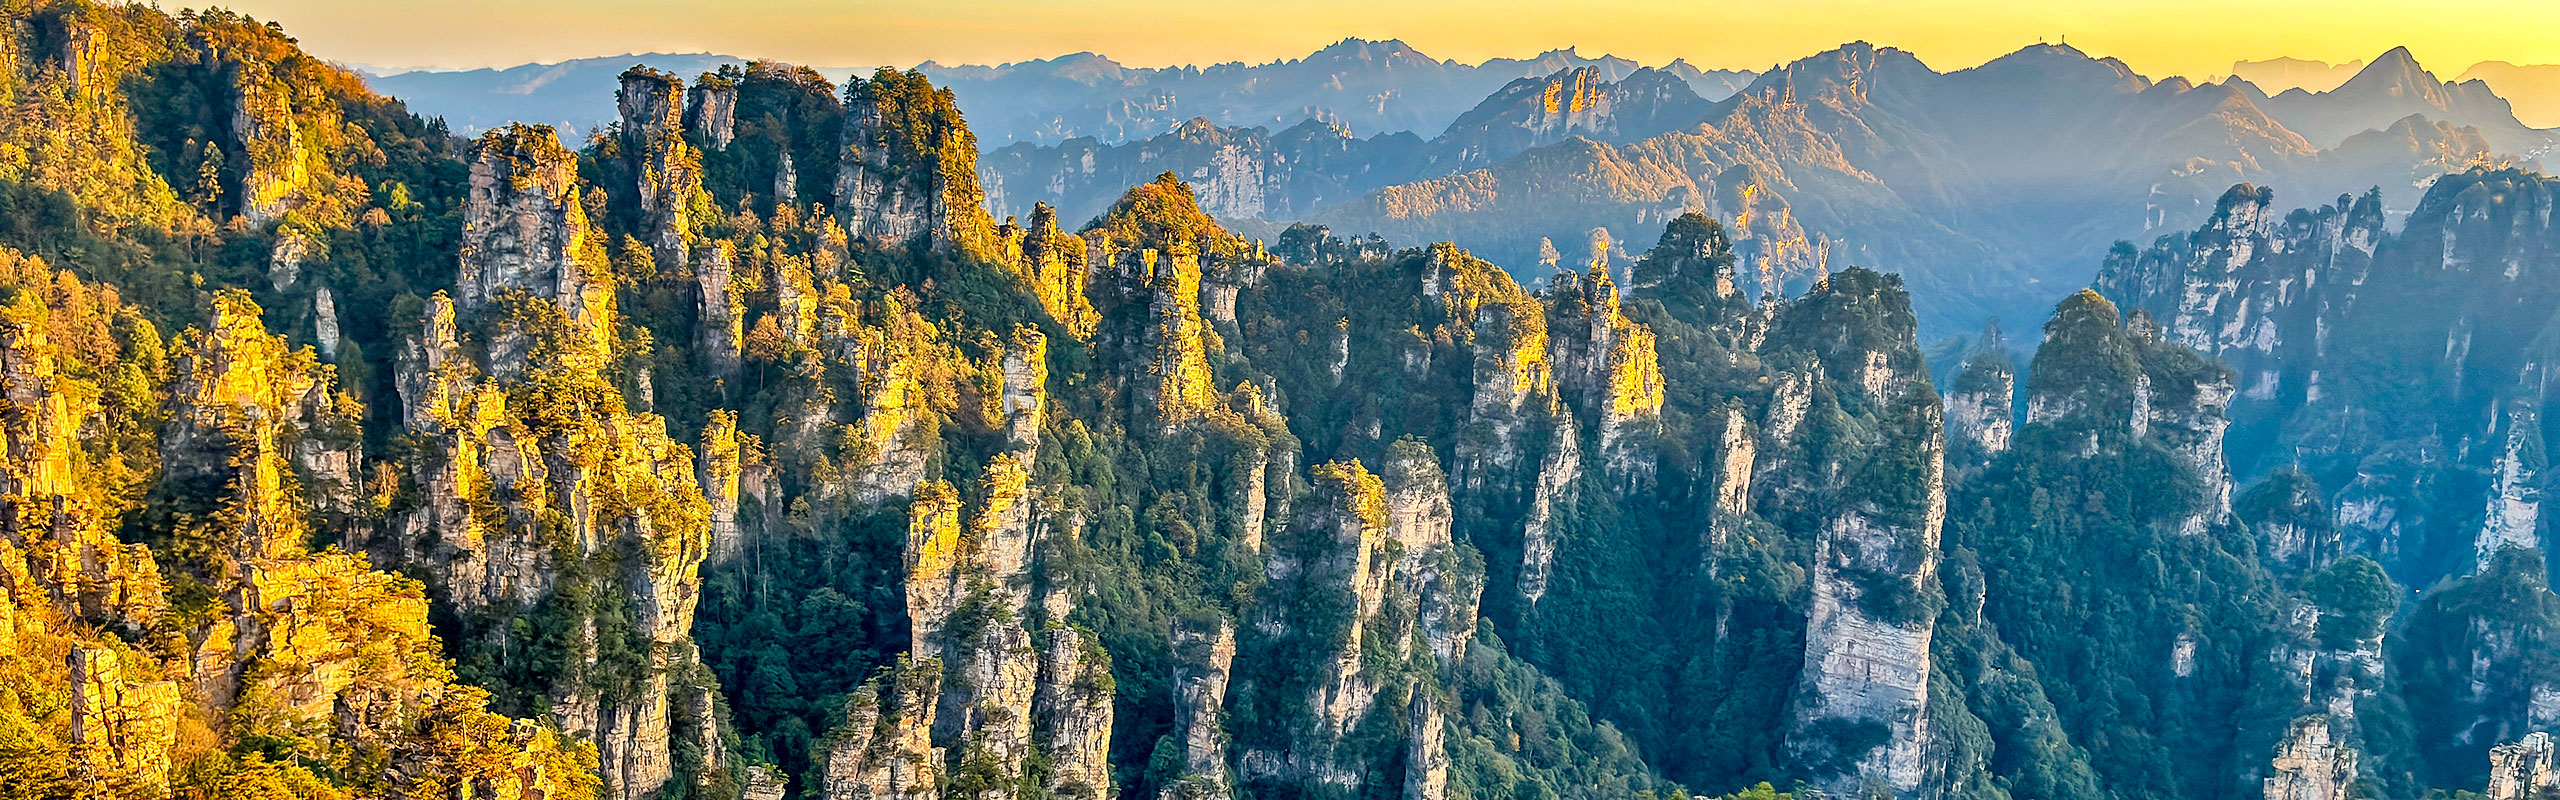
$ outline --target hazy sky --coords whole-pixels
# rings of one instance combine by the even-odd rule
[[[825,66],[911,65],[929,59],[950,63],[998,63],[1091,50],[1137,66],[1298,57],[1341,37],[1401,38],[1431,56],[1472,61],[1576,45],[1587,55],[1612,53],[1656,65],[1682,56],[1701,66],[1761,68],[1857,39],[1909,49],[1940,70],[1970,66],[2037,41],[2062,39],[2096,55],[2120,57],[2147,75],[2218,76],[2235,60],[2291,56],[2337,62],[2367,58],[2400,44],[2445,78],[2481,60],[2560,64],[2560,3],[2553,0],[2152,0],[2148,2],[2058,2],[2051,0],[1877,0],[1580,2],[1569,0],[1260,0],[1243,4],[1203,0],[426,0],[225,0],[232,9],[284,24],[310,51],[327,58],[383,66],[483,67],[633,52],[715,52]]]

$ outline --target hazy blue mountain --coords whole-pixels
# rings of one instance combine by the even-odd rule
[[[442,116],[453,130],[467,135],[517,122],[552,124],[571,141],[614,117],[619,74],[640,63],[688,78],[727,64],[744,63],[745,58],[705,53],[679,54],[652,53],[579,59],[550,64],[529,64],[506,68],[459,71],[410,71],[387,75],[366,75],[367,83],[377,92],[402,99],[412,111],[426,117]],[[851,70],[823,69],[831,79],[842,79]]]
[[[1057,142],[1084,136],[1112,145],[1158,136],[1197,116],[1220,126],[1285,128],[1308,118],[1342,126],[1361,136],[1408,131],[1429,137],[1511,80],[1546,76],[1565,69],[1590,68],[1602,80],[1617,81],[1643,68],[1635,62],[1612,56],[1587,57],[1568,47],[1524,59],[1496,58],[1474,65],[1432,58],[1398,40],[1374,41],[1348,38],[1301,58],[1250,65],[1235,61],[1206,67],[1130,68],[1091,52],[997,66],[950,66],[929,62],[918,67],[939,84],[954,89],[981,142],[991,149],[1016,141]],[[1672,70],[1702,96],[1718,100],[1749,79],[1750,73],[1725,70],[1701,71],[1681,62]]]
[[[1117,200],[1124,187],[1172,170],[1194,186],[1204,210],[1223,220],[1283,223],[1385,186],[1492,164],[1533,147],[1581,138],[1607,142],[1630,142],[1699,123],[1713,106],[1675,72],[1642,67],[1612,80],[1613,65],[1573,66],[1543,76],[1513,80],[1494,91],[1429,140],[1404,131],[1362,137],[1338,123],[1307,119],[1286,127],[1224,125],[1196,116],[1166,134],[1116,145],[1089,135],[1049,146],[1023,141],[989,151],[979,164],[992,212],[1027,217],[1034,203],[1053,203],[1069,221],[1090,218]]]
[[[2337,88],[2323,93],[2291,89],[2260,102],[2267,112],[2316,145],[2331,146],[2358,132],[2382,127],[2390,121],[2412,114],[2480,128],[2500,150],[2529,153],[2552,145],[2552,132],[2535,130],[2518,121],[2510,104],[2482,80],[2442,81],[2419,64],[2406,48],[2395,48],[2378,57]]]
[[[2229,74],[2265,88],[2281,91],[2298,88],[2308,91],[2326,91],[2335,88],[2356,74],[2366,63],[2359,58],[2340,64],[2288,57],[2278,57],[2264,60],[2242,60],[2234,63]]]
[[[2518,65],[2502,61],[2488,61],[2474,65],[2459,76],[2458,81],[2484,80],[2499,95],[2511,101],[2520,121],[2538,127],[2560,127],[2560,64]]]
[[[2333,92],[2273,102],[2244,80],[2198,85],[2181,78],[2155,82],[2116,62],[2060,45],[2036,45],[1974,68],[1940,73],[1903,51],[1857,43],[1782,66],[1709,111],[1702,126],[1629,142],[1572,141],[1536,148],[1478,169],[1396,185],[1309,216],[1342,232],[1380,232],[1393,241],[1454,240],[1502,264],[1529,264],[1555,242],[1579,241],[1595,226],[1641,241],[1686,207],[1733,217],[1739,210],[1712,200],[1742,194],[1775,195],[1807,236],[1807,244],[1769,267],[1779,283],[1800,286],[1825,269],[1854,264],[1903,272],[1925,325],[1940,332],[1971,328],[1984,316],[2030,314],[2054,286],[2085,283],[2103,242],[2199,221],[2233,182],[2278,180],[2319,197],[2381,186],[2386,208],[2405,211],[2432,176],[2530,151],[2539,134],[2516,123],[2502,102],[2476,84],[2442,85],[2395,55]],[[2285,114],[2321,133],[2298,134]],[[2392,86],[2412,100],[2387,102]]]

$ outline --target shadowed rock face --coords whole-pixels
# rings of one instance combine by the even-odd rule
[[[2212,221],[2192,237],[2165,237],[2145,250],[2121,247],[2100,275],[2099,288],[2159,317],[2165,337],[2228,361],[2236,371],[2229,415],[2252,434],[2227,444],[2235,470],[2245,475],[2288,460],[2332,492],[2344,553],[2373,556],[2404,581],[2419,583],[2461,569],[2484,569],[2500,549],[2524,543],[2538,508],[2539,426],[2542,347],[2533,338],[2549,321],[2528,306],[2560,289],[2539,267],[2552,249],[2547,179],[2500,171],[2477,171],[2439,179],[2399,233],[2388,234],[2376,194],[2278,215],[2271,190],[2235,186]],[[2484,489],[2476,499],[2437,498],[2416,487],[2457,475],[2477,476]],[[2388,375],[2434,387],[2430,396],[2386,397],[2371,381]],[[2457,547],[2470,556],[2460,568],[2423,555]],[[2467,432],[2450,438],[2432,428],[2439,419],[2462,419]],[[2379,419],[2379,425],[2339,430],[2338,420]],[[2406,357],[2414,372],[2377,366]]]

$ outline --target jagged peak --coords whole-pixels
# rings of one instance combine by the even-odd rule
[[[1194,116],[1177,125],[1170,134],[1182,140],[1207,139],[1220,136],[1237,129],[1221,127],[1205,116]]]
[[[2404,46],[2396,46],[2377,57],[2368,65],[2367,69],[2388,64],[2394,69],[2420,68],[2420,64],[2408,47]]]
[[[1392,68],[1400,62],[1411,64],[1439,64],[1433,59],[1399,39],[1369,40],[1356,37],[1348,37],[1315,51],[1298,63],[1312,64],[1325,62],[1340,63],[1377,63]]]
[[[1132,187],[1107,211],[1086,226],[1080,234],[1107,247],[1144,247],[1170,252],[1184,249],[1205,257],[1240,256],[1250,252],[1250,243],[1222,228],[1216,220],[1200,209],[1195,192],[1178,174],[1168,171],[1148,183]]]
[[[2414,91],[2421,92],[2439,87],[2442,83],[2418,62],[2406,46],[2392,48],[2373,60],[2330,94],[2390,93],[2397,91]]]
[[[2006,363],[2007,346],[1999,318],[1995,316],[1987,319],[1983,328],[1970,349],[1968,361],[1996,355],[2002,363]]]
[[[1893,47],[1879,47],[1862,39],[1784,64],[1763,74],[1737,97],[1776,91],[1792,91],[1801,95],[1811,95],[1830,85],[1862,86],[1879,74],[1939,74],[1910,53]]]
[[[2214,222],[2225,222],[2237,215],[2258,213],[2274,206],[2275,194],[2273,186],[2259,186],[2245,181],[2232,186],[2217,199],[2215,211],[2211,218]]]
[[[2092,352],[2121,354],[2123,370],[2134,369],[2124,330],[2123,317],[2117,305],[2094,289],[2084,288],[2057,304],[2053,313],[2043,327],[2044,339],[2035,356],[2036,366],[2031,372],[2038,386],[2066,379],[2063,370],[2049,368],[2063,360],[2080,361],[2078,354]]]
[[[2067,87],[2074,90],[2137,93],[2150,89],[2155,85],[2118,59],[2094,57],[2070,45],[2041,43],[2028,46],[1975,67],[1948,73],[1952,77],[1962,77],[2020,86]]]
[[[1631,286],[1647,286],[1663,284],[1676,280],[1712,282],[1718,296],[1730,296],[1734,290],[1731,281],[1735,262],[1730,235],[1721,222],[1692,210],[1669,221],[1654,247],[1639,258],[1629,271]]]
[[[1319,138],[1349,140],[1357,139],[1351,129],[1337,120],[1320,118],[1311,116],[1281,131],[1277,136],[1291,138]]]

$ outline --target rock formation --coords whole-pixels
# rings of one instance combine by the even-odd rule
[[[701,156],[686,139],[683,82],[676,76],[641,66],[621,74],[618,106],[623,152],[635,175],[637,203],[648,235],[646,239],[663,270],[679,271],[691,261],[691,241],[697,221],[693,217],[701,192]],[[705,318],[711,318],[710,285],[706,281]],[[716,288],[726,291],[725,281]]]
[[[352,535],[357,407],[309,349],[294,350],[262,327],[259,308],[236,289],[211,296],[211,318],[177,339],[168,373],[131,372],[143,383],[108,390],[87,369],[160,357],[166,345],[149,323],[116,298],[12,253],[0,253],[0,267],[17,298],[0,327],[0,410],[11,444],[0,463],[10,520],[45,524],[12,528],[0,540],[0,590],[10,602],[0,617],[0,652],[21,665],[11,679],[59,693],[66,703],[40,718],[37,744],[66,753],[67,778],[83,788],[149,795],[200,788],[202,748],[253,740],[291,760],[286,772],[316,781],[302,764],[379,753],[383,790],[410,796],[439,795],[467,782],[493,792],[573,798],[593,795],[593,754],[546,727],[489,713],[486,694],[457,684],[427,623],[428,600],[415,580],[372,570],[362,557],[311,546],[325,532]],[[227,510],[221,517],[168,532],[194,542],[185,550],[118,544],[100,509],[145,500]],[[165,416],[139,417],[118,405],[138,398],[162,404]],[[195,606],[186,618],[163,616],[173,595]]]
[[[1408,438],[1389,446],[1382,479],[1357,462],[1323,464],[1315,469],[1316,496],[1288,542],[1276,545],[1267,566],[1269,582],[1348,604],[1349,616],[1337,626],[1314,627],[1289,617],[1286,608],[1265,607],[1256,625],[1264,638],[1252,657],[1290,658],[1297,647],[1314,647],[1327,654],[1299,697],[1271,697],[1295,719],[1283,740],[1251,742],[1238,756],[1239,772],[1244,781],[1351,787],[1368,765],[1346,760],[1348,739],[1384,698],[1414,696],[1411,707],[1401,709],[1408,751],[1405,788],[1426,795],[1444,790],[1446,776],[1433,776],[1433,765],[1445,761],[1432,685],[1385,667],[1407,663],[1425,670],[1458,662],[1474,629],[1482,578],[1459,565],[1450,535],[1450,506],[1445,477],[1428,445]],[[1281,687],[1256,685],[1256,693],[1278,691]]]
[[[2263,781],[2263,796],[2268,800],[2340,800],[2347,797],[2356,779],[2355,751],[2343,748],[2331,740],[2328,720],[2316,715],[2294,720],[2287,736],[2279,747],[2272,766],[2275,774]]]
[[[1949,465],[1960,476],[1979,469],[1991,459],[2006,451],[2011,443],[2015,409],[2015,372],[1996,321],[1989,324],[1975,343],[1945,400],[1950,438]]]
[[[1228,739],[1222,720],[1237,645],[1233,625],[1222,617],[1205,621],[1182,620],[1172,630],[1172,641],[1177,661],[1173,678],[1176,703],[1175,731],[1182,748],[1184,767],[1179,778],[1164,788],[1163,800],[1207,800],[1230,796]]]
[[[518,125],[484,134],[476,145],[470,171],[470,196],[464,207],[460,265],[454,297],[457,314],[474,319],[512,290],[557,307],[578,337],[600,351],[612,347],[615,298],[601,240],[588,223],[576,174],[576,156],[561,146],[550,127]],[[512,371],[522,365],[509,363],[502,368]]]
[[[848,701],[842,723],[819,744],[814,758],[820,773],[809,785],[822,800],[857,800],[934,795],[944,780],[944,752],[930,743],[930,733],[941,689],[942,665],[934,661],[902,661],[858,689]]]
[[[869,240],[882,247],[900,247],[920,241],[937,251],[985,254],[993,248],[993,224],[984,211],[975,165],[976,145],[947,89],[934,89],[918,74],[884,69],[868,80],[857,76],[849,81],[840,171],[835,177],[836,214],[851,237]]]
[[[620,797],[643,797],[675,779],[670,737],[717,727],[718,719],[670,714],[671,682],[697,659],[689,639],[699,586],[696,574],[711,545],[713,515],[702,488],[727,484],[700,476],[692,449],[670,438],[663,418],[631,412],[595,369],[610,358],[616,320],[610,285],[580,205],[569,157],[545,129],[517,127],[482,137],[465,220],[459,303],[438,296],[399,364],[405,423],[433,457],[415,475],[429,500],[402,520],[395,559],[423,570],[466,618],[491,618],[559,604],[563,586],[628,606],[629,630],[599,631],[593,605],[578,613],[597,635],[627,636],[641,663],[603,664],[592,637],[557,692],[553,712],[564,730],[596,738],[609,785]],[[584,387],[580,394],[546,396],[524,405],[518,387],[560,380]],[[608,572],[601,553],[637,552]],[[491,637],[464,646],[501,647],[504,640]],[[463,342],[484,342],[485,358]]]
[[[2554,770],[2552,737],[2548,733],[2534,732],[2517,741],[2498,745],[2490,749],[2490,768],[2488,782],[2484,796],[2492,800],[2525,800],[2560,786],[2560,773]]]

